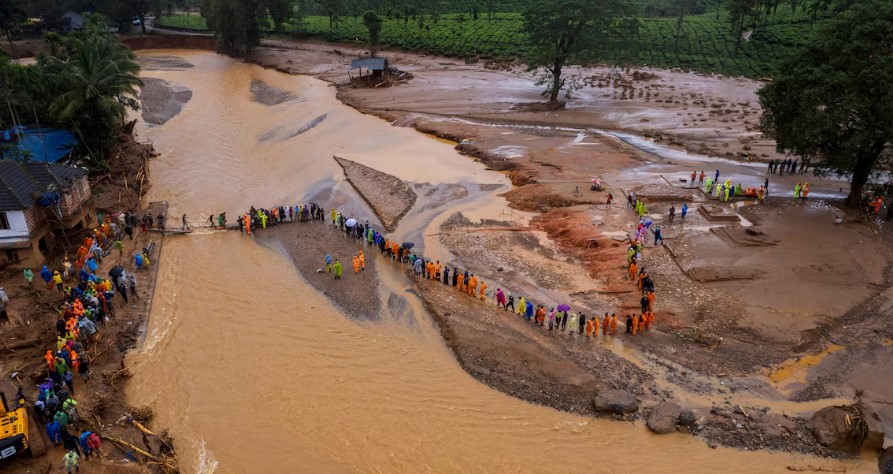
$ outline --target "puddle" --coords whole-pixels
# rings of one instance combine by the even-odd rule
[[[783,363],[769,375],[769,379],[780,389],[788,389],[797,384],[806,384],[809,369],[821,363],[824,358],[835,352],[845,349],[845,346],[833,344],[817,354],[803,356],[787,360]]]
[[[436,141],[453,146],[454,147],[458,145],[458,142],[453,141],[448,139],[439,137],[433,134],[426,133],[422,133],[423,135],[428,137]]]

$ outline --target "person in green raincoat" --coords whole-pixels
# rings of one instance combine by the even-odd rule
[[[706,178],[705,187],[705,194],[709,194],[711,190],[711,186],[713,182],[712,179],[713,178],[708,177]]]
[[[343,273],[343,269],[342,265],[338,259],[335,259],[335,261],[333,265],[334,275],[336,280],[341,279],[341,277]]]
[[[24,271],[24,277],[26,281],[28,284],[29,288],[33,287],[33,280],[34,276],[33,271],[29,268],[25,268]]]

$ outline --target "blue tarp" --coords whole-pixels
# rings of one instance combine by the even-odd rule
[[[55,162],[69,154],[78,141],[73,134],[67,131],[53,128],[21,127],[15,127],[19,130],[4,130],[0,138],[0,143],[10,141],[20,149],[28,151],[34,162]],[[22,139],[17,141],[17,137]]]

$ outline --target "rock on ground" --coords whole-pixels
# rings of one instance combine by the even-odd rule
[[[681,424],[690,428],[693,428],[699,424],[703,423],[705,416],[700,410],[694,409],[682,411],[679,416],[679,421]]]
[[[414,204],[417,198],[416,193],[405,183],[396,177],[343,158],[335,156],[335,160],[342,166],[347,179],[374,211],[386,230],[391,231],[395,229],[398,222]]]
[[[881,420],[870,406],[863,403],[849,406],[835,406],[823,408],[814,414],[810,421],[811,428],[818,441],[823,445],[833,449],[845,451],[857,451],[861,448],[870,450],[879,449],[883,446],[884,438],[884,430]],[[861,444],[858,442],[859,420],[864,420],[866,433],[864,440]]]
[[[676,426],[681,414],[681,409],[676,403],[670,402],[664,402],[655,406],[649,415],[646,423],[649,429],[658,434],[666,434],[676,431]]]
[[[623,390],[607,390],[599,393],[594,399],[593,403],[596,411],[604,413],[626,414],[636,412],[639,408],[639,403],[635,396],[631,393]]]

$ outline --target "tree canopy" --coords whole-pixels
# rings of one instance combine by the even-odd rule
[[[49,125],[71,130],[81,142],[82,152],[89,164],[101,166],[115,143],[116,135],[126,116],[127,110],[139,110],[136,87],[143,85],[138,77],[139,68],[130,49],[106,33],[106,28],[98,15],[90,15],[88,32],[78,33],[62,38],[62,45],[53,56],[40,55],[35,65],[28,66],[12,64],[4,57],[0,57],[0,99],[4,107],[0,109],[0,125],[38,123],[44,126]]]
[[[375,57],[378,51],[379,43],[379,38],[382,27],[382,21],[374,11],[367,11],[363,17],[363,21],[369,33],[370,47],[370,56]]]
[[[250,57],[254,48],[260,44],[261,36],[261,21],[266,21],[266,11],[263,4],[260,0],[202,0],[201,14],[206,20],[208,27],[215,32],[220,50],[230,55]]]
[[[624,0],[545,0],[540,2],[532,2],[523,15],[524,31],[527,35],[530,45],[527,63],[530,70],[537,70],[543,67],[543,76],[539,82],[546,83],[547,87],[543,95],[549,97],[550,102],[555,102],[561,90],[566,89],[569,83],[561,76],[564,66],[577,59],[579,54],[585,51],[590,62],[595,52],[614,40],[621,30],[620,26],[625,22],[616,21],[631,12],[630,5]]]
[[[875,166],[890,157],[890,146],[893,139],[893,48],[890,41],[893,36],[893,3],[888,0],[862,0],[839,15],[817,35],[815,42],[784,63],[782,73],[758,92],[763,111],[761,122],[763,132],[776,140],[778,151],[822,159],[826,168],[852,173],[851,189],[846,203],[854,207],[861,201],[863,188]]]

